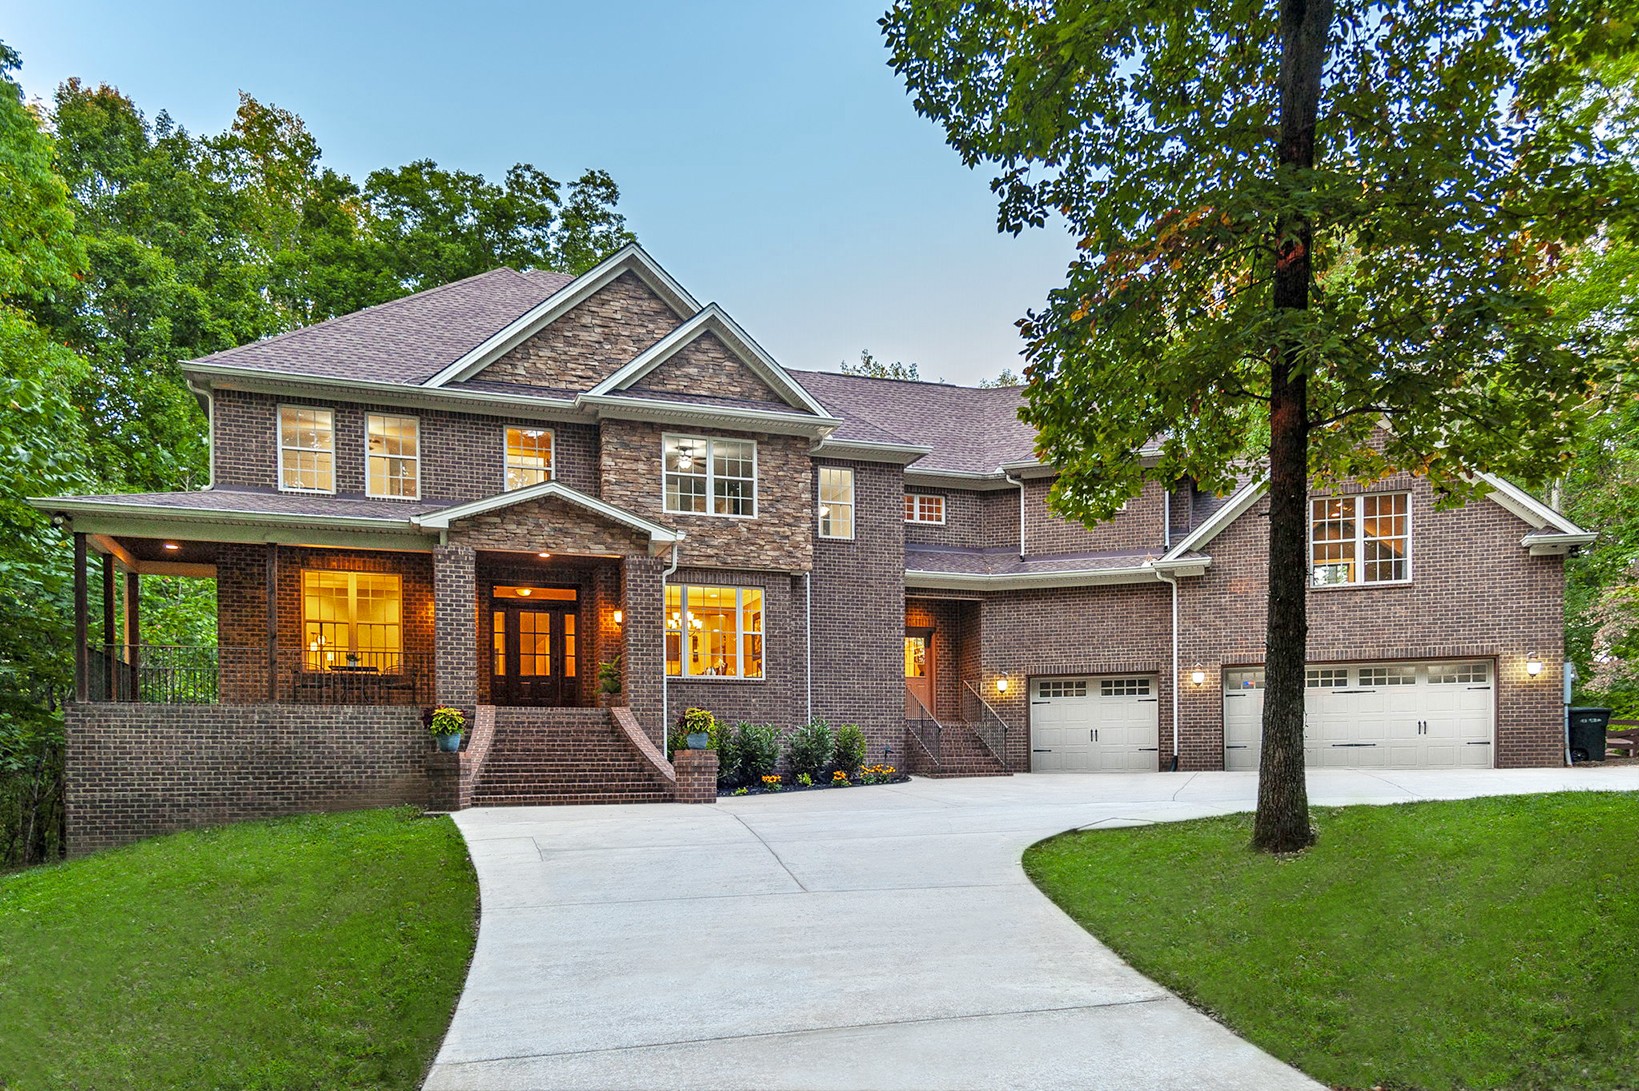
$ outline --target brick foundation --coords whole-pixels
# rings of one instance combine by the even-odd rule
[[[714,751],[681,749],[674,753],[673,760],[676,776],[676,801],[680,803],[697,804],[715,803],[719,762],[718,754]]]

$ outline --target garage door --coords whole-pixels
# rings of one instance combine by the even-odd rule
[[[1156,771],[1158,767],[1158,709],[1154,679],[1147,676],[1039,678],[1031,686],[1031,724],[1032,770],[1039,771]]]
[[[1305,754],[1309,767],[1455,768],[1460,767],[1489,768],[1493,764],[1494,684],[1489,661],[1310,666],[1306,673]],[[1257,769],[1260,751],[1264,674],[1261,669],[1225,671],[1225,760],[1227,769]]]

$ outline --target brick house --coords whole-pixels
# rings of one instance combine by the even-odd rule
[[[1021,393],[783,369],[716,305],[702,305],[636,246],[579,277],[503,269],[182,365],[211,422],[211,486],[189,493],[48,498],[35,503],[74,531],[78,627],[76,701],[67,709],[70,842],[79,852],[186,825],[297,811],[404,801],[449,808],[484,803],[673,799],[678,782],[665,756],[666,726],[687,706],[788,728],[813,717],[862,725],[877,759],[933,775],[1037,771],[1255,768],[1265,581],[1262,483],[1251,480],[1230,497],[1152,487],[1108,523],[1089,529],[1057,519],[1045,505],[1053,476],[1017,415]],[[1309,760],[1324,765],[1539,765],[1559,762],[1563,555],[1592,537],[1510,484],[1492,480],[1489,500],[1438,512],[1425,482],[1406,476],[1314,500]],[[136,593],[143,574],[214,577],[219,637],[213,649],[144,645]],[[434,703],[465,708],[473,725],[460,755],[433,754],[421,718]]]

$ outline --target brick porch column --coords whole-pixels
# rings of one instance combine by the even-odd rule
[[[665,561],[644,555],[626,555],[621,562],[623,682],[625,701],[645,731],[658,747],[661,743],[661,692],[664,646],[664,594],[661,581]]]
[[[435,700],[437,704],[458,707],[464,710],[470,719],[476,714],[478,655],[475,549],[465,546],[438,546],[433,549],[433,573],[435,620]]]

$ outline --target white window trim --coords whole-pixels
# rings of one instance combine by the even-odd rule
[[[422,468],[420,419],[418,415],[367,410],[364,416],[364,449],[365,453],[364,470],[365,495],[369,498],[391,500],[420,500],[422,490]],[[370,423],[372,418],[390,418],[388,417],[415,421],[416,456],[414,456],[416,489],[413,495],[407,494],[377,493],[371,491],[370,459],[372,455],[369,446],[371,430]],[[383,456],[375,457],[392,458],[403,458],[404,456]]]
[[[749,439],[734,439],[683,433],[663,433],[661,456],[661,510],[667,514],[749,520],[758,518],[760,502],[760,459],[757,441]],[[675,509],[667,506],[665,461],[667,449],[676,441],[688,441],[702,445],[704,449],[707,510],[703,512]],[[751,447],[752,474],[751,479],[751,511],[749,515],[714,511],[716,478],[713,446],[719,439],[739,443],[749,443]]]
[[[904,496],[927,496],[939,499],[940,518],[936,520],[920,518],[905,518],[904,523],[912,525],[926,525],[939,526],[946,525],[946,519],[948,508],[948,501],[945,495],[940,493],[919,493],[907,492]],[[920,514],[920,502],[917,506],[918,517]]]
[[[507,484],[507,478],[513,467],[510,463],[509,443],[507,433],[514,430],[521,431],[539,431],[551,437],[551,455],[547,468],[546,482],[556,481],[556,456],[558,448],[556,441],[555,428],[537,428],[522,424],[505,424],[502,430],[502,449],[503,459],[502,492],[516,491],[532,486],[524,485],[513,488]]]
[[[277,489],[282,492],[321,495],[335,495],[338,476],[336,410],[330,407],[289,403],[277,403],[274,423],[277,458]],[[283,414],[287,410],[329,413],[332,438],[330,453],[332,460],[332,485],[330,489],[304,488],[285,485],[285,446],[283,442]],[[306,450],[299,447],[291,450]]]
[[[667,652],[663,644],[663,670],[667,679],[721,683],[765,683],[768,677],[768,589],[763,587],[736,585],[679,583],[662,585],[662,613],[663,633],[667,638],[675,631],[679,638],[679,674],[670,675],[666,661]],[[688,594],[690,588],[732,589],[735,593],[734,615],[736,624],[735,637],[740,673],[735,675],[698,675],[689,673],[688,638],[687,628],[689,611]],[[744,626],[744,593],[748,590],[759,591],[763,596],[763,627],[752,634],[762,638],[762,672],[753,678],[744,673],[744,641],[748,633]],[[679,611],[682,623],[679,629],[673,630],[666,625],[665,591],[673,586],[679,588]]]
[[[818,466],[816,474],[815,483],[816,505],[816,531],[818,537],[826,540],[851,541],[856,540],[857,528],[857,505],[856,476],[852,467]],[[820,510],[828,504],[820,494],[820,483],[826,470],[848,474],[848,491],[849,499],[845,501],[834,501],[829,503],[845,503],[849,510],[849,533],[845,535],[824,532],[825,517]]]
[[[1310,589],[1318,591],[1405,586],[1413,583],[1413,513],[1410,493],[1405,491],[1390,491],[1328,496],[1311,496],[1306,516],[1308,521],[1308,583]],[[1365,581],[1364,545],[1366,541],[1363,512],[1364,498],[1394,496],[1406,496],[1406,528],[1405,577],[1401,579]],[[1332,500],[1349,500],[1354,504],[1353,518],[1356,530],[1354,540],[1355,554],[1354,567],[1358,578],[1344,583],[1317,584],[1314,580],[1315,562],[1315,524],[1313,503]]]

